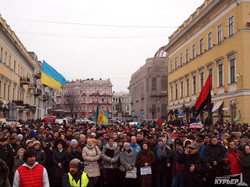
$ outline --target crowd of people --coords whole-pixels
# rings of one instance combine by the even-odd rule
[[[120,186],[161,187],[170,186],[174,187],[191,186],[213,186],[217,177],[228,175],[242,174],[244,183],[250,185],[250,129],[248,124],[221,124],[217,123],[200,129],[191,128],[187,126],[176,126],[170,123],[159,123],[152,121],[143,122],[139,125],[131,125],[127,123],[117,123],[98,125],[90,123],[73,124],[69,123],[55,124],[45,123],[41,120],[29,120],[24,122],[20,120],[19,123],[4,124],[0,122],[0,186],[25,186],[23,181],[31,185],[36,183],[54,187],[61,186],[68,186],[113,187]],[[80,175],[75,175],[76,171],[81,171]],[[34,172],[25,172],[34,169]],[[37,175],[41,177],[36,179]]]

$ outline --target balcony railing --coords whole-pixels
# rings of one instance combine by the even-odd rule
[[[20,77],[20,84],[25,85],[29,85],[30,83],[30,78],[26,76],[22,76],[24,77]]]
[[[36,110],[36,106],[32,105],[34,106],[29,106],[30,111],[35,112]]]
[[[34,93],[34,96],[38,96],[42,95],[42,90],[40,89],[36,89]]]
[[[36,83],[30,83],[29,87],[27,88],[30,90],[35,90],[37,87]]]
[[[16,104],[18,106],[23,106],[23,101],[19,100],[13,100],[12,102]]]

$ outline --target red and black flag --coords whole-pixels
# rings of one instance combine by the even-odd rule
[[[199,114],[202,110],[203,110],[205,106],[210,104],[211,102],[211,92],[212,86],[211,79],[210,75],[209,75],[204,86],[203,87],[197,100],[195,104],[196,112],[195,119]]]

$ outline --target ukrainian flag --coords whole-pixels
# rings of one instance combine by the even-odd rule
[[[108,123],[108,112],[103,110],[100,106],[97,106],[96,114],[95,115],[94,122],[96,122],[96,124]]]
[[[62,86],[66,84],[66,80],[63,75],[62,75],[56,71],[53,67],[48,64],[47,62],[43,61],[42,65],[41,82],[41,83],[46,85],[59,91],[62,91]]]
[[[234,122],[240,122],[241,120],[241,115],[240,114],[234,118]]]
[[[218,116],[219,115],[218,110],[217,108],[216,110],[212,111],[213,116]]]

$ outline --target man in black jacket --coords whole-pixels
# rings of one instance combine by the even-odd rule
[[[197,186],[205,186],[209,183],[206,182],[206,175],[209,169],[208,163],[206,158],[198,153],[199,151],[199,145],[196,143],[191,143],[188,147],[183,154],[181,154],[177,160],[178,163],[183,163],[185,166],[185,172],[184,170],[185,176],[185,182],[186,186],[194,187]]]
[[[210,139],[210,143],[207,147],[205,152],[205,156],[207,159],[211,168],[207,179],[208,179],[209,184],[213,185],[216,176],[220,176],[223,175],[223,167],[224,161],[223,161],[226,151],[227,151],[225,147],[224,147],[219,143],[218,142],[218,138],[215,136]]]

